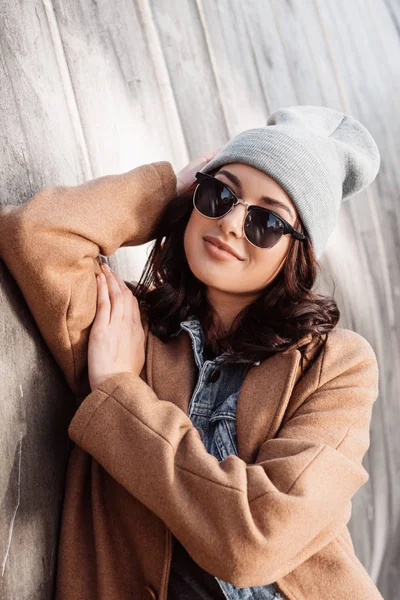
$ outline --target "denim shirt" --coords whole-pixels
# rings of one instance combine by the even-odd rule
[[[204,356],[204,338],[200,322],[196,317],[191,316],[186,320],[181,322],[179,330],[172,335],[178,335],[182,330],[186,330],[191,338],[195,361],[198,368],[198,380],[189,403],[188,414],[193,424],[197,429],[208,452],[216,457],[221,461],[230,455],[238,455],[236,428],[236,408],[239,391],[244,379],[249,363],[259,365],[260,361],[255,362],[245,359],[240,364],[220,364],[226,353],[220,355],[211,360],[206,360]],[[215,577],[225,597],[229,600],[271,600],[284,598],[273,583],[267,585],[241,588]]]

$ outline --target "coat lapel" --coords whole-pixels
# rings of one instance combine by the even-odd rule
[[[312,341],[312,335],[308,334],[282,352],[273,355],[258,366],[254,366],[249,370],[240,390],[238,398],[236,415],[238,450],[240,456],[247,464],[255,462],[257,453],[264,440],[273,438],[276,434],[282,420],[293,389],[300,373],[300,364],[301,354],[298,348]]]
[[[187,414],[190,399],[194,390],[197,379],[197,368],[189,335],[180,335],[172,339],[166,344],[150,332],[148,333],[147,353],[147,381],[160,399],[172,402],[178,406]]]
[[[311,341],[312,336],[309,334],[283,352],[275,354],[268,359],[249,369],[239,393],[236,417],[239,456],[248,464],[255,461],[257,451],[265,439],[274,437],[280,425],[299,372],[300,354],[299,347]],[[149,332],[147,346],[147,381],[159,398],[177,404],[187,415],[189,403],[197,381],[197,371],[190,336],[181,334],[166,344]]]
[[[294,350],[287,354],[276,354],[264,361],[258,366],[253,366],[248,372],[240,390],[237,405],[236,419],[238,448],[239,456],[247,463],[253,463],[256,457],[255,453],[267,436],[274,437],[286,407],[297,371],[300,358],[300,351]]]

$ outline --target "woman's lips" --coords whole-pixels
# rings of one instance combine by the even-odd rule
[[[239,259],[229,252],[222,249],[216,246],[209,241],[203,240],[203,242],[208,253],[212,257],[224,261],[239,261]]]

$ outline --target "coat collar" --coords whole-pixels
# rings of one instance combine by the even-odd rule
[[[254,462],[257,450],[266,438],[274,437],[281,422],[298,375],[301,355],[299,348],[311,341],[312,335],[308,334],[281,353],[277,353],[258,365],[250,367],[239,392],[236,417],[239,456],[247,463]],[[159,398],[177,404],[187,415],[189,403],[197,381],[197,371],[189,335],[179,335],[165,343],[149,332],[147,343],[147,381]]]
[[[185,320],[181,322],[180,327],[171,335],[174,337],[178,335],[184,328],[187,329],[189,328],[194,329],[202,329],[198,318],[192,315]],[[294,349],[302,346],[309,343],[312,339],[312,335],[311,333],[304,336],[299,340],[288,347],[283,353],[284,354],[289,352]],[[261,361],[256,361],[253,365],[259,365]]]

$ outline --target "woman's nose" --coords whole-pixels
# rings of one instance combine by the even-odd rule
[[[219,225],[225,234],[234,233],[237,238],[243,237],[243,232],[244,228],[243,225],[246,214],[246,207],[242,204],[237,204],[234,208],[219,220]]]

